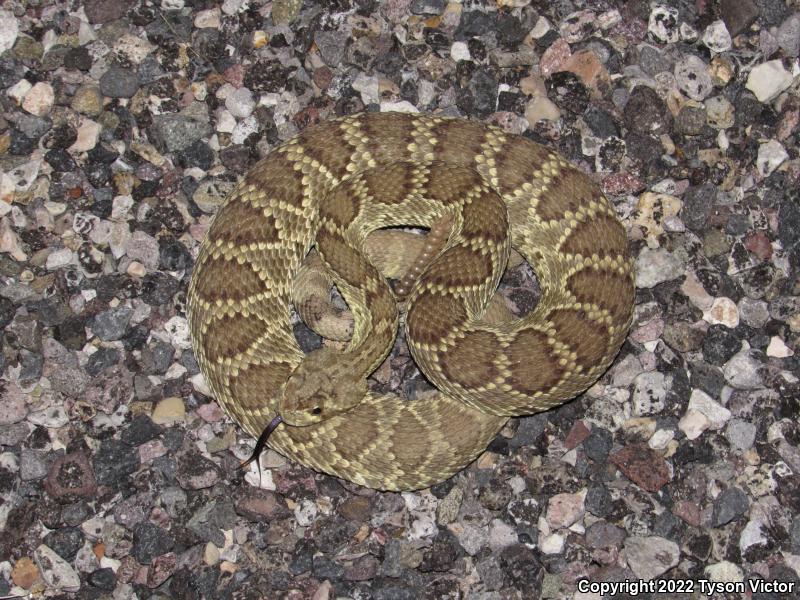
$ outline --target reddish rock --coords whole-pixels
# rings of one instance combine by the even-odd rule
[[[682,500],[675,503],[672,508],[672,513],[690,525],[696,527],[700,527],[701,517],[700,507],[696,503],[684,500]]]
[[[644,444],[631,444],[610,455],[610,460],[623,474],[640,487],[651,492],[656,492],[670,480],[668,466],[663,457]]]
[[[175,570],[177,558],[174,552],[170,552],[154,558],[148,570],[146,584],[151,589],[158,587],[168,579],[172,575]]]
[[[541,75],[546,78],[558,71],[562,70],[562,65],[570,58],[571,54],[569,45],[564,39],[560,38],[546,49],[541,58],[539,64]]]
[[[50,468],[45,484],[46,491],[56,499],[62,499],[66,503],[73,502],[78,498],[89,498],[94,496],[97,490],[97,485],[93,469],[87,457],[81,450],[58,458]]]
[[[236,501],[235,506],[236,513],[245,518],[254,522],[267,520],[271,521],[288,517],[291,513],[280,498],[272,492],[266,490],[254,489],[246,492]]]
[[[615,173],[608,176],[603,179],[601,185],[604,193],[610,195],[614,195],[626,193],[636,193],[645,189],[645,184],[638,178],[628,173]]]
[[[591,433],[589,428],[581,421],[576,421],[573,425],[565,440],[565,446],[569,451],[581,444]]]
[[[748,251],[756,255],[761,261],[767,261],[771,259],[773,250],[769,239],[763,231],[755,231],[749,233],[745,239],[744,244]]]

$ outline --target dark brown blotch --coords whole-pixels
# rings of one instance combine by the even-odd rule
[[[551,152],[541,145],[518,137],[509,139],[495,159],[498,176],[498,184],[502,193],[506,194],[518,189],[525,183],[532,180],[534,172],[542,166],[551,156]]]
[[[250,244],[262,242],[273,242],[279,240],[279,234],[275,218],[271,215],[265,215],[264,210],[237,198],[224,206],[217,214],[208,232],[208,240],[213,242],[218,240],[230,242],[238,246],[246,246]]]
[[[603,308],[608,310],[615,321],[624,323],[629,319],[634,291],[633,283],[630,276],[626,276],[613,271],[586,268],[568,277],[567,287],[575,296],[578,302],[596,304]]]
[[[586,369],[594,368],[604,359],[608,348],[609,336],[607,328],[602,324],[589,318],[583,310],[563,309],[552,310],[548,317],[556,331],[556,338],[570,347],[577,356],[577,362]]]
[[[507,382],[520,392],[527,394],[533,394],[538,391],[545,392],[558,383],[564,373],[564,369],[558,363],[558,358],[548,340],[548,335],[533,329],[524,329],[517,333],[506,351],[509,362],[509,369],[512,375],[507,378]]]
[[[215,318],[208,324],[206,332],[200,337],[204,353],[210,361],[215,362],[227,358],[231,358],[246,351],[263,333],[266,325],[261,319],[254,315],[246,316],[242,314],[235,314]]]
[[[417,342],[427,344],[436,344],[454,330],[462,327],[468,317],[465,306],[461,300],[450,295],[442,295],[427,291],[418,296],[409,310],[407,318],[407,327],[409,336]]]
[[[591,201],[599,196],[599,192],[596,186],[587,176],[576,169],[569,167],[563,168],[553,177],[542,195],[536,208],[538,215],[546,221],[562,219],[567,211],[575,213],[582,207],[587,206]]]
[[[294,167],[298,165],[290,160],[281,152],[273,152],[254,168],[249,171],[245,177],[245,184],[251,184],[266,195],[267,200],[274,200],[298,207],[302,206],[303,194],[302,172]]]
[[[558,251],[569,254],[579,254],[586,257],[596,254],[601,258],[608,256],[613,257],[621,256],[627,258],[629,254],[628,243],[624,228],[617,219],[609,215],[598,215],[594,218],[578,224],[562,244]]]
[[[414,166],[406,161],[387,165],[382,168],[368,170],[362,175],[367,191],[375,202],[390,205],[396,205],[402,203],[413,189],[413,176]]]
[[[259,276],[256,268],[248,263],[238,264],[235,259],[227,259],[223,257],[219,257],[208,260],[203,266],[203,277],[197,278],[196,289],[199,297],[211,303],[220,300],[224,302],[230,300],[236,302],[244,300],[265,290],[266,285]],[[219,284],[225,282],[223,286]]]
[[[496,193],[490,190],[482,190],[481,194],[464,207],[462,214],[463,218],[462,235],[468,238],[480,237],[498,242],[508,238],[508,218],[506,205]]]
[[[270,399],[275,399],[283,383],[287,381],[293,370],[292,364],[278,361],[264,364],[256,364],[250,365],[245,369],[238,371],[237,375],[231,376],[230,385],[231,395],[246,408],[253,409],[265,406]]]
[[[321,201],[319,209],[320,218],[330,220],[342,227],[348,226],[358,214],[360,209],[358,196],[354,192],[352,184],[340,184],[327,196]]]
[[[408,147],[414,142],[414,119],[413,115],[394,113],[368,113],[362,120],[362,128],[369,141],[367,147],[374,159],[380,163],[391,163],[407,161],[412,157]]]
[[[374,270],[358,252],[349,246],[337,235],[323,228],[317,233],[317,248],[331,268],[345,281],[356,288],[361,288],[367,279],[375,276]]]
[[[457,383],[467,388],[473,388],[484,385],[494,380],[498,374],[498,370],[494,363],[499,347],[499,342],[494,334],[487,331],[478,330],[469,332],[462,338],[458,339],[455,344],[440,356],[440,363],[444,374],[449,380]]]
[[[427,178],[426,189],[429,197],[446,205],[463,202],[469,194],[474,193],[483,183],[479,174],[472,169],[460,166],[454,166],[437,163],[430,168]]]
[[[431,264],[423,277],[424,282],[451,287],[460,286],[471,286],[480,285],[492,276],[492,264],[491,257],[487,254],[483,254],[462,245],[458,245],[450,248]]]
[[[481,125],[474,122],[458,120],[447,120],[435,126],[432,131],[437,140],[436,147],[437,159],[452,165],[474,166],[476,156],[485,154],[484,144],[486,137],[486,129]]]

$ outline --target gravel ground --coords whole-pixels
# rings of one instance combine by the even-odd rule
[[[800,7],[795,0],[674,0],[650,6],[647,2],[375,0],[231,0],[81,1],[5,0],[0,11],[0,278],[0,371],[0,596],[83,598],[275,598],[428,599],[599,598],[578,583],[662,578],[676,594],[644,593],[635,597],[704,598],[711,582],[799,581],[800,569],[800,379],[796,350],[800,336],[800,162],[798,158]],[[598,180],[626,225],[637,262],[635,325],[612,369],[582,397],[547,414],[512,420],[477,462],[448,482],[416,494],[375,493],[291,464],[269,451],[261,474],[234,469],[253,445],[205,393],[186,331],[185,291],[199,243],[227,190],[261,155],[312,123],[363,110],[430,111],[488,121],[556,148]],[[426,390],[401,344],[373,384],[414,396]],[[521,311],[536,301],[521,270],[506,276],[506,296]],[[296,336],[307,349],[321,342],[299,323]],[[777,591],[746,596],[761,599],[788,597]]]

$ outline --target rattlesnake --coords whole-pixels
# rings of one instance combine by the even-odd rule
[[[585,174],[545,147],[496,127],[459,119],[396,113],[370,113],[332,120],[309,128],[271,152],[244,177],[217,214],[200,249],[189,288],[187,312],[197,359],[204,377],[223,409],[249,433],[258,437],[269,425],[269,446],[306,466],[373,488],[391,490],[421,489],[450,477],[480,454],[511,416],[535,413],[557,405],[586,390],[607,368],[623,342],[631,322],[634,292],[633,271],[626,235],[611,204]],[[441,230],[442,222],[452,226],[440,237],[442,247],[428,243],[421,276],[409,291],[406,329],[409,346],[421,370],[442,391],[433,397],[409,401],[368,391],[365,380],[391,349],[399,320],[395,292],[362,254],[367,233],[383,227],[414,226]],[[354,334],[343,352],[324,347],[304,356],[294,336],[289,315],[293,280],[314,244],[355,317]],[[481,320],[483,309],[496,289],[510,251],[509,242],[534,266],[543,295],[529,316],[494,325]]]

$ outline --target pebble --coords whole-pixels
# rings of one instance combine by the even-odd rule
[[[787,152],[781,143],[776,140],[770,140],[759,145],[758,154],[756,161],[757,168],[762,177],[766,177],[773,173],[776,169],[786,161],[789,157]]]
[[[80,589],[81,583],[78,573],[74,570],[70,564],[45,544],[40,544],[34,552],[34,559],[45,582],[49,588],[63,592],[76,592]]]
[[[43,117],[47,116],[50,112],[54,104],[55,97],[53,88],[49,83],[43,82],[38,82],[31,87],[29,91],[25,94],[21,104],[23,109],[34,116]]]
[[[624,548],[622,552],[628,566],[638,578],[647,581],[655,579],[678,564],[680,556],[679,546],[673,541],[657,536],[634,536],[627,537],[624,543]]]
[[[228,95],[225,99],[225,107],[233,117],[240,119],[246,118],[250,116],[255,108],[256,104],[251,91],[246,88],[238,88]]]
[[[740,320],[738,307],[730,298],[724,297],[715,298],[711,306],[703,315],[703,319],[709,323],[714,324],[720,324],[732,329],[738,326]]]
[[[726,437],[732,446],[741,452],[744,452],[751,448],[755,440],[757,430],[754,424],[747,421],[739,419],[733,419],[728,422],[725,433]]]
[[[632,399],[632,411],[634,415],[639,416],[647,415],[661,412],[665,407],[665,402],[668,392],[668,388],[666,376],[662,373],[658,372],[646,372],[640,374],[635,378]]]
[[[140,86],[138,75],[129,69],[121,67],[111,67],[102,75],[99,81],[99,88],[101,93],[105,96],[112,98],[131,98],[138,90]]]
[[[766,351],[766,356],[777,358],[786,358],[794,355],[794,351],[786,345],[783,339],[777,336],[772,336]]]
[[[716,20],[707,27],[702,37],[702,43],[713,52],[718,53],[726,52],[731,49],[732,43],[731,36],[723,20]]]
[[[94,334],[103,341],[113,341],[122,339],[126,332],[132,316],[133,311],[129,306],[120,305],[97,314],[92,321],[90,326]]]
[[[648,22],[648,31],[655,40],[662,43],[672,43],[676,42],[680,39],[678,14],[678,10],[672,7],[661,4],[654,4],[651,9]]]
[[[796,63],[792,72],[786,70],[782,61],[778,59],[762,63],[754,67],[749,73],[746,84],[746,88],[752,92],[760,102],[765,103],[771,102],[792,85],[795,75],[800,72]]]
[[[153,411],[151,418],[153,422],[158,425],[164,425],[169,426],[184,420],[186,412],[184,403],[182,399],[177,397],[170,397],[159,401]]]
[[[584,502],[587,491],[583,491],[574,494],[566,493],[557,494],[551,497],[548,503],[547,513],[546,518],[549,525],[554,528],[568,528],[584,517]]]
[[[723,96],[715,96],[706,99],[705,103],[706,113],[708,125],[716,129],[727,129],[733,126],[735,122],[734,109],[733,105]]]
[[[19,25],[17,20],[13,13],[7,10],[0,10],[0,54],[14,47],[19,31]]]
[[[722,561],[706,566],[704,570],[705,577],[710,581],[724,583],[732,583],[744,581],[744,575],[742,569],[737,565],[728,561]]]
[[[675,65],[674,73],[678,89],[691,99],[699,102],[704,100],[713,90],[713,85],[707,64],[701,59],[694,55],[685,55]]]
[[[733,356],[725,365],[723,371],[727,382],[736,389],[749,390],[759,389],[763,385],[761,376],[759,372],[761,365],[755,356],[753,351],[748,349],[744,349]]]
[[[652,249],[644,248],[637,258],[635,265],[636,269],[636,285],[640,288],[651,288],[663,282],[675,279],[684,273],[684,265],[678,257],[663,248]]]
[[[171,152],[177,152],[186,148],[196,141],[210,134],[210,126],[208,122],[201,122],[183,115],[169,114],[155,116],[151,128],[151,138],[162,151]]]
[[[667,464],[660,455],[645,445],[639,444],[631,444],[613,453],[609,457],[610,461],[620,469],[626,477],[643,489],[655,493],[669,481],[670,475]]]
[[[712,519],[712,525],[715,527],[721,527],[739,518],[745,514],[749,508],[749,501],[745,492],[740,488],[735,486],[726,488],[714,501]]]
[[[783,21],[779,26],[776,33],[776,40],[778,44],[785,52],[787,56],[796,57],[800,54],[800,12],[796,12]]]

